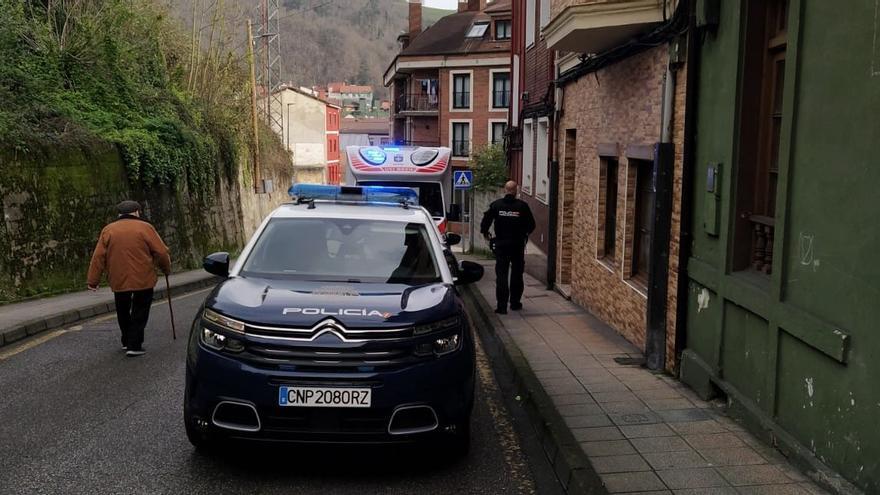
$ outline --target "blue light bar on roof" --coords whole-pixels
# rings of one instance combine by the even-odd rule
[[[412,189],[404,187],[370,186],[343,186],[301,183],[292,185],[287,193],[296,201],[307,201],[314,200],[360,202],[367,203],[418,204],[418,194]]]

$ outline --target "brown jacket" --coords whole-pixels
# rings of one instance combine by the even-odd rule
[[[115,221],[109,224],[102,230],[89,267],[87,281],[89,286],[97,287],[104,271],[108,272],[109,283],[112,291],[116,292],[152,289],[156,285],[157,277],[154,267],[154,263],[167,275],[171,270],[171,263],[168,249],[153,226],[146,221],[130,215],[122,215]]]

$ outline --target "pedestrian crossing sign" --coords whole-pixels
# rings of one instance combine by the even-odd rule
[[[472,187],[473,179],[473,172],[470,170],[465,170],[461,171],[454,171],[453,180],[455,190],[456,189],[469,189]]]

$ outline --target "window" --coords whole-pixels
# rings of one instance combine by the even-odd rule
[[[540,1],[540,26],[542,29],[549,23],[550,17],[550,0],[537,0]]]
[[[510,103],[510,72],[492,72],[492,108],[508,108]]]
[[[358,185],[390,186],[391,187],[407,187],[415,190],[418,195],[419,201],[419,205],[424,207],[434,217],[444,217],[444,205],[440,183],[432,182],[414,182],[392,181],[358,181]]]
[[[466,122],[451,122],[452,130],[452,155],[456,157],[468,157],[470,148],[470,123]]]
[[[509,40],[511,37],[511,20],[499,20],[495,22],[495,40]]]
[[[482,38],[487,30],[489,25],[489,22],[478,22],[473,24],[473,25],[466,35],[467,38]]]
[[[529,119],[523,121],[523,134],[522,157],[522,181],[521,188],[524,193],[532,195],[532,187],[535,171],[534,148],[534,125],[533,120]]]
[[[634,179],[634,183],[629,186],[631,196],[628,200],[628,205],[632,227],[631,264],[630,275],[632,279],[643,286],[647,286],[649,269],[650,247],[653,225],[654,194],[653,181],[653,162],[645,160],[629,159],[629,181]]]
[[[508,124],[504,121],[494,121],[490,123],[490,144],[494,144],[503,143],[504,139],[504,134],[506,130]]]
[[[440,281],[440,273],[433,253],[432,242],[424,225],[415,223],[357,219],[311,218],[275,218],[270,221],[260,235],[244,264],[242,275],[263,278],[345,282],[392,283],[418,285]]]
[[[452,108],[457,109],[470,109],[470,94],[471,78],[470,74],[464,73],[452,74],[453,82]]]
[[[525,17],[526,21],[525,30],[525,39],[526,47],[529,47],[535,43],[535,27],[536,29],[535,20],[535,0],[526,0],[525,5]]]
[[[746,53],[740,111],[742,125],[740,131],[739,153],[741,157],[737,171],[736,204],[732,266],[733,270],[750,269],[769,275],[772,271],[779,155],[783,114],[783,98],[787,37],[788,0],[750,0],[747,4],[745,49]]]
[[[616,232],[618,177],[618,160],[614,157],[600,157],[599,176],[600,182],[597,223],[598,227],[597,258],[605,261],[614,266],[616,254]]]
[[[549,185],[549,121],[546,117],[538,120],[537,133],[537,138],[535,166],[535,198],[545,203],[548,203]]]

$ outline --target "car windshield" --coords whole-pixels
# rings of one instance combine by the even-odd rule
[[[419,198],[419,205],[423,207],[430,213],[432,217],[444,217],[444,206],[440,184],[435,182],[412,182],[390,181],[360,181],[358,185],[374,185],[383,186],[406,187],[415,190]]]
[[[304,218],[274,218],[268,223],[243,266],[242,275],[247,276],[273,277],[323,281],[390,283],[417,285],[441,281],[441,276],[434,257],[428,232],[423,224],[363,219]]]

